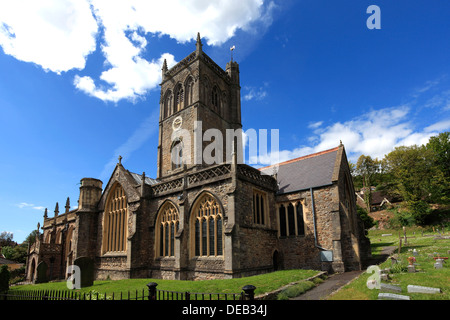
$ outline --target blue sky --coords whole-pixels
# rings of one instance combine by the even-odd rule
[[[120,153],[125,169],[155,177],[158,127],[160,69],[164,58],[172,65],[194,51],[197,32],[203,36],[204,51],[222,67],[230,60],[230,47],[235,44],[234,59],[240,66],[243,129],[280,129],[280,161],[335,147],[342,139],[350,160],[355,162],[360,153],[380,158],[397,146],[427,143],[430,136],[450,130],[450,2],[445,0],[421,1],[348,0],[344,1],[303,0],[151,1],[50,0],[42,1],[0,1],[0,231],[13,232],[15,241],[22,242],[43,218],[44,208],[48,208],[51,217],[57,201],[62,212],[68,196],[74,209],[77,205],[80,178],[87,177],[99,178],[106,185]],[[371,4],[380,7],[381,29],[368,29],[366,23],[371,14],[365,11]]]

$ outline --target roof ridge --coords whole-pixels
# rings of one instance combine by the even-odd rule
[[[264,170],[270,168],[274,166],[278,166],[287,164],[299,161],[317,156],[335,151],[336,151],[341,147],[339,146],[333,148],[321,151],[307,155],[296,158],[275,164],[260,168],[257,170]]]

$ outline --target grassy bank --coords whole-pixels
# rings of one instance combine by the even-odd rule
[[[122,292],[125,297],[129,290],[132,298],[137,290],[141,294],[143,290],[147,290],[146,284],[150,282],[154,282],[158,283],[157,289],[182,292],[188,291],[194,293],[238,293],[242,291],[242,287],[249,284],[256,286],[255,294],[257,295],[272,291],[284,286],[292,282],[304,280],[319,273],[319,271],[313,270],[284,270],[271,273],[241,278],[221,280],[186,281],[174,280],[150,279],[133,279],[109,281],[95,281],[93,286],[88,287],[77,290],[78,292],[87,293],[93,290],[102,293],[106,293],[110,295],[114,292],[116,298]],[[67,290],[66,282],[53,282],[41,284],[17,286],[10,288],[11,291],[20,290]]]
[[[400,252],[396,251],[395,255],[400,262],[393,267],[391,259],[389,259],[380,265],[380,269],[391,268],[388,281],[382,279],[382,283],[399,285],[402,290],[402,295],[408,295],[413,300],[450,300],[450,261],[445,262],[443,269],[434,269],[435,256],[450,257],[447,250],[450,250],[450,239],[434,239],[440,235],[432,231],[425,231],[419,228],[409,228],[406,230],[407,240],[407,244],[404,243],[403,230],[400,231],[402,238],[402,246]],[[380,290],[376,289],[369,289],[366,284],[368,279],[371,274],[363,273],[360,277],[334,294],[328,299],[335,300],[377,300]],[[380,254],[381,250],[387,246],[399,246],[399,235],[399,230],[376,230],[368,233],[372,244],[372,251],[374,255]],[[416,285],[429,287],[440,288],[443,293],[435,294],[411,294],[407,292],[407,285]],[[413,256],[413,249],[417,250],[418,254],[416,257],[416,273],[408,273],[407,268],[408,263],[407,258]]]

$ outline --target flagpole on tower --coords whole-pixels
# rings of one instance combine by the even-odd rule
[[[231,61],[233,61],[233,51],[235,50],[235,46],[233,45],[234,46],[230,47],[231,57]]]

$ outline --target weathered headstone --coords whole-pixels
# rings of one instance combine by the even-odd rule
[[[47,271],[48,267],[46,262],[45,261],[41,261],[38,265],[36,270],[36,272],[37,270],[35,283],[44,283],[48,282]]]
[[[401,293],[402,290],[401,287],[400,287],[396,285],[381,283],[380,286],[380,291],[386,292],[390,292]]]
[[[410,300],[410,297],[408,296],[391,293],[379,293],[378,295],[378,299],[381,300]]]
[[[398,261],[396,257],[392,256],[390,257],[391,261],[391,267],[394,267],[395,263],[396,265]]]
[[[408,285],[407,287],[408,293],[422,293],[431,294],[440,293],[442,292],[440,288],[427,287],[415,285]]]
[[[80,274],[81,280],[80,284],[82,288],[85,287],[92,286],[94,281],[94,263],[92,259],[88,257],[79,257],[81,258],[77,258],[74,262],[74,265],[77,265],[80,269]]]
[[[443,268],[443,264],[444,260],[442,259],[436,259],[436,261],[434,265],[434,268],[437,269],[441,269]]]

